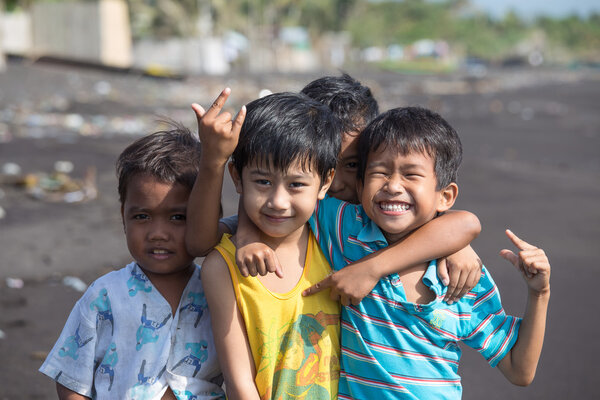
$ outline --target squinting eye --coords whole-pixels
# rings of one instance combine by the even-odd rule
[[[182,214],[176,214],[171,217],[172,220],[180,220],[185,221],[186,219],[186,215]]]
[[[259,180],[255,180],[255,184],[256,183],[260,185],[269,185],[270,183],[270,181],[263,179],[257,179]]]
[[[149,219],[148,218],[150,217],[146,214],[136,214],[132,216],[132,219],[137,220]]]
[[[298,182],[294,182],[289,185],[293,188],[300,188],[306,186],[304,183]]]

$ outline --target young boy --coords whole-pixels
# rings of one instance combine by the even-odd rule
[[[246,216],[259,228],[262,242],[270,246],[281,261],[283,278],[271,274],[257,278],[242,276],[235,262],[236,236],[225,235],[216,249],[209,254],[203,264],[202,273],[219,358],[225,380],[228,399],[269,399],[290,398],[325,399],[336,398],[339,374],[339,305],[324,292],[307,298],[301,296],[301,291],[322,279],[331,271],[307,223],[318,199],[323,199],[331,183],[339,149],[340,137],[338,122],[327,107],[301,94],[277,93],[251,102],[241,113],[245,118],[233,156],[230,172],[240,197],[240,218]],[[239,117],[231,125],[238,127]],[[205,143],[212,149],[208,139]]]
[[[56,381],[59,399],[97,398],[102,399],[161,398],[166,399],[212,399],[225,397],[220,385],[221,379],[199,267],[193,263],[194,258],[186,251],[184,238],[188,197],[199,169],[200,143],[186,128],[177,125],[171,130],[157,132],[137,140],[123,151],[117,160],[118,189],[121,205],[121,214],[128,247],[134,261],[122,269],[108,273],[94,282],[74,307],[62,333],[40,370]]]
[[[391,399],[460,398],[462,391],[457,370],[461,352],[457,343],[461,341],[479,351],[492,366],[497,366],[512,383],[525,386],[533,380],[542,347],[550,288],[549,284],[550,266],[542,250],[528,244],[507,231],[509,238],[521,250],[518,256],[505,249],[500,253],[522,271],[528,286],[528,301],[523,320],[505,315],[497,289],[488,271],[484,267],[478,285],[464,297],[452,305],[442,302],[446,289],[435,272],[435,262],[425,263],[381,279],[370,294],[360,304],[342,308],[342,356],[340,378],[339,399]],[[421,108],[408,107],[391,110],[379,116],[364,130],[359,139],[358,192],[362,206],[357,206],[329,197],[319,203],[317,212],[311,223],[333,268],[338,269],[381,248],[405,240],[407,235],[453,205],[457,195],[456,175],[462,156],[461,142],[453,128],[437,114]]]
[[[330,196],[353,203],[359,203],[356,193],[356,185],[357,151],[356,143],[360,133],[379,113],[377,102],[369,88],[347,74],[343,74],[339,76],[327,76],[316,79],[305,86],[301,92],[327,106],[340,121],[342,125],[342,142],[334,179],[328,192]]]

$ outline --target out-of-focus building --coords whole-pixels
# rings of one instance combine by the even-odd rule
[[[127,3],[123,0],[98,0],[82,2],[74,1],[52,2],[37,2],[32,4],[31,10],[33,41],[31,55],[59,57],[86,62],[94,62],[109,66],[127,68],[132,65],[132,44]]]

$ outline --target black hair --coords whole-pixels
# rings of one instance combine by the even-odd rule
[[[346,133],[355,131],[360,133],[367,124],[371,122],[379,113],[378,104],[373,96],[369,87],[365,86],[347,74],[343,74],[340,76],[326,76],[315,80],[306,85],[301,92],[325,105],[329,107],[335,116],[340,119],[342,126],[342,132]]]
[[[238,144],[232,156],[232,162],[241,177],[242,168],[253,162],[266,162],[273,168],[285,171],[295,162],[300,161],[304,168],[314,168],[323,183],[331,170],[335,168],[340,147],[341,139],[340,124],[327,107],[303,94],[295,93],[275,93],[248,103],[246,116],[240,132]]]
[[[198,139],[185,127],[173,121],[160,121],[168,125],[170,129],[156,132],[138,139],[132,143],[120,154],[116,163],[116,171],[118,179],[118,191],[121,204],[125,203],[129,183],[134,175],[141,173],[149,174],[166,183],[178,183],[182,184],[191,190],[194,184],[199,168],[200,163],[201,145]]]
[[[438,190],[443,189],[451,183],[456,182],[458,169],[462,160],[462,145],[457,133],[439,114],[421,107],[405,107],[403,108],[396,108],[383,113],[370,123],[360,135],[358,143],[358,181],[364,182],[367,159],[370,152],[377,151],[381,146],[390,147],[404,155],[414,151],[426,153],[433,158]]]

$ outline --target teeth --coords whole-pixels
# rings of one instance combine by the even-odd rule
[[[409,204],[403,203],[380,203],[380,207],[385,211],[389,211],[396,212],[405,211],[409,209]]]
[[[168,252],[166,250],[156,249],[151,252],[154,254],[167,254]]]

